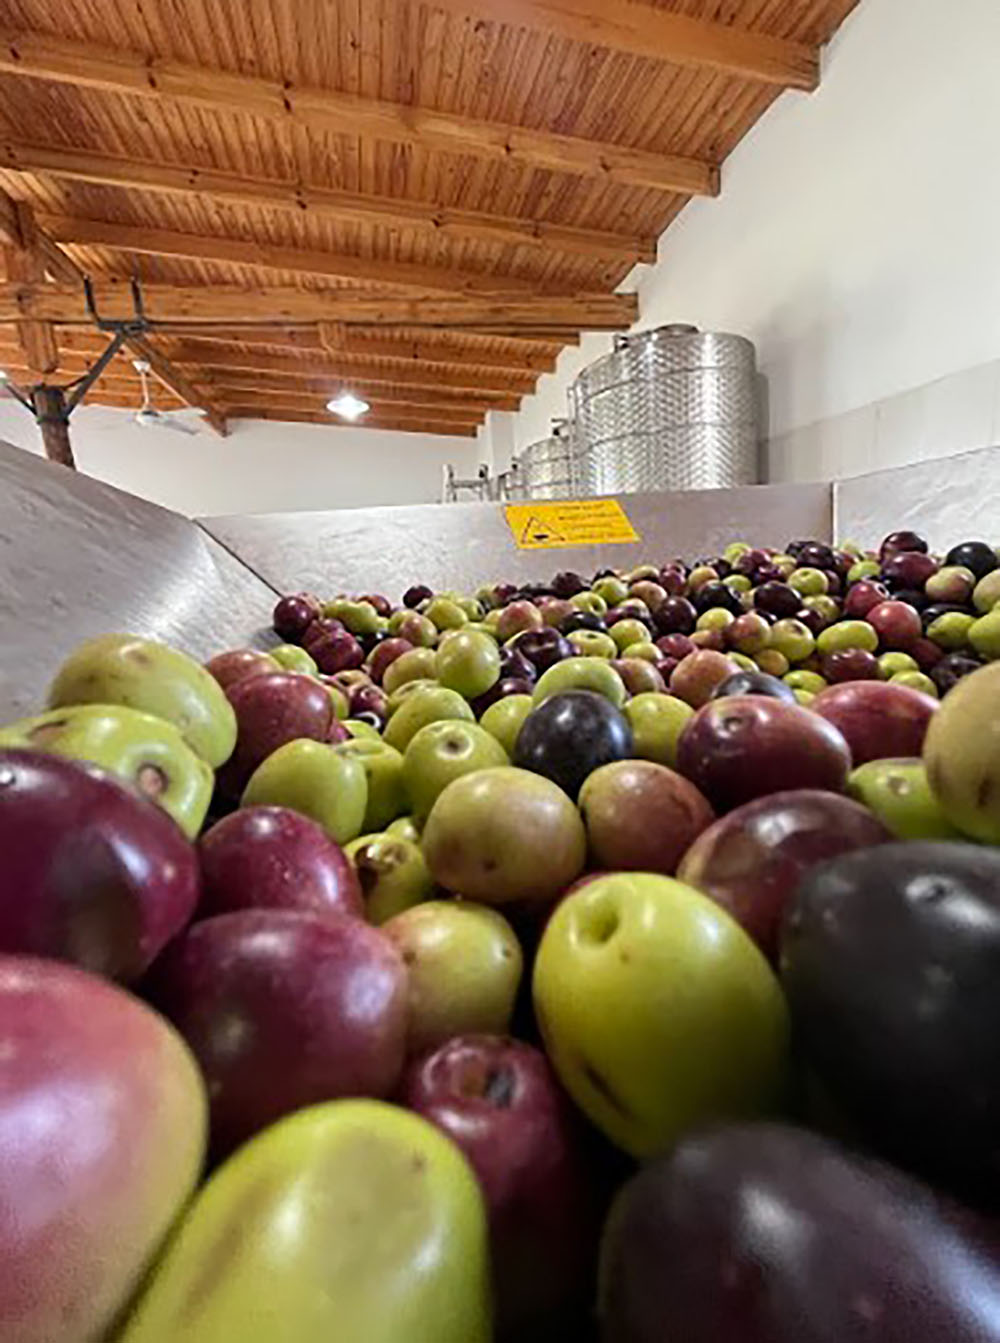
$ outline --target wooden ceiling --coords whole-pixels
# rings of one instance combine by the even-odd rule
[[[333,423],[324,403],[347,387],[371,402],[370,426],[472,435],[490,408],[513,409],[580,331],[624,329],[636,318],[635,298],[614,292],[635,263],[654,260],[657,239],[693,195],[717,195],[722,161],[783,90],[817,87],[820,49],[859,0],[299,0],[0,0],[0,234],[8,267],[0,291],[0,366],[21,383],[78,377],[104,347],[83,303],[82,275],[94,278],[100,313],[120,317],[129,311],[128,276],[140,276],[153,329],[145,342],[162,384],[162,408],[195,401],[220,433],[237,416]],[[138,405],[134,344],[112,365],[88,399],[110,405]]]

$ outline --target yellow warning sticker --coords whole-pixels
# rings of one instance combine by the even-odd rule
[[[506,518],[517,547],[531,550],[586,545],[633,543],[641,540],[621,505],[615,499],[590,499],[576,501],[540,502],[505,505]]]

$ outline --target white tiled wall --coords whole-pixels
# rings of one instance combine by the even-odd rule
[[[943,458],[1000,443],[1000,361],[971,368],[839,416],[799,428],[771,440],[765,449],[766,479],[772,481],[838,480],[916,462]]]

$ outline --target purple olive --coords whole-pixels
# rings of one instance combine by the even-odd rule
[[[577,630],[583,629],[596,630],[602,632],[607,629],[603,619],[592,612],[574,610],[574,612],[563,620],[559,627],[562,634],[567,635]]]
[[[699,615],[711,609],[720,608],[730,611],[735,615],[742,614],[744,609],[739,594],[721,582],[708,582],[703,585],[693,594],[691,601]]]
[[[503,677],[489,690],[482,695],[471,701],[471,706],[477,718],[481,717],[487,709],[500,700],[513,695],[531,695],[534,687],[533,681],[518,677]]]
[[[942,698],[964,678],[977,670],[984,664],[974,656],[961,653],[953,653],[945,656],[931,668],[929,674]]]
[[[815,541],[805,542],[795,557],[798,567],[818,568],[825,571],[835,569],[835,553],[829,545]]]
[[[502,649],[500,657],[500,679],[516,678],[532,682],[536,679],[537,673],[534,663],[522,652],[516,647]]]
[[[760,696],[743,696],[710,701],[685,726],[678,743],[677,768],[700,789],[720,813],[767,794],[799,788],[816,788],[842,792],[851,766],[851,752],[842,734],[833,724],[802,706]]]
[[[681,596],[671,596],[662,602],[653,613],[653,620],[657,630],[663,635],[678,633],[688,635],[696,629],[698,612],[690,600]]]
[[[880,547],[879,556],[881,561],[890,555],[903,552],[920,552],[926,554],[929,548],[926,540],[913,531],[898,531],[889,534],[883,541]]]
[[[314,620],[320,615],[320,607],[316,600],[304,594],[297,594],[282,597],[273,610],[273,629],[287,643],[298,643]]]
[[[630,757],[633,745],[631,728],[625,716],[602,695],[587,690],[578,690],[552,696],[527,716],[517,737],[513,762],[515,766],[543,775],[559,785],[574,801],[587,777],[600,766]]]
[[[958,545],[949,552],[944,563],[948,566],[961,566],[970,570],[978,580],[995,571],[1000,563],[993,548],[983,541],[970,541]]]
[[[0,840],[5,858],[0,883],[0,952],[69,961],[99,975],[128,982],[136,980],[193,915],[200,893],[200,872],[194,848],[168,813],[98,767],[30,750],[0,750]]]
[[[574,655],[573,645],[558,631],[550,626],[540,630],[525,631],[514,640],[513,648],[532,665],[535,671],[540,674],[559,661]]]
[[[423,602],[431,599],[434,595],[433,591],[425,585],[415,585],[407,589],[403,596],[403,605],[411,609],[415,608]]]
[[[927,580],[938,571],[939,565],[935,560],[925,553],[918,551],[894,552],[883,558],[881,574],[882,580],[894,593],[903,590],[921,591]]]
[[[568,599],[585,590],[587,585],[580,575],[571,571],[565,571],[555,575],[551,584],[552,592],[559,598]]]
[[[784,581],[767,581],[754,591],[754,606],[768,612],[781,619],[796,617],[801,605],[801,595]]]

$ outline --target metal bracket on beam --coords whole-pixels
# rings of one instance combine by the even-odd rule
[[[4,384],[11,395],[33,415],[41,430],[48,457],[70,467],[74,466],[68,431],[70,416],[129,339],[146,335],[150,327],[145,313],[141,288],[137,277],[132,277],[130,284],[133,302],[133,317],[125,320],[102,319],[97,309],[92,282],[89,276],[83,276],[83,285],[87,307],[97,329],[111,336],[107,347],[92,367],[82,376],[64,385],[41,383],[27,390],[6,379]]]
[[[37,385],[61,392],[65,402],[65,412],[68,417],[97,382],[114,358],[130,338],[146,335],[151,326],[146,316],[140,284],[136,277],[132,277],[130,284],[133,301],[133,318],[123,320],[102,318],[98,312],[92,282],[89,276],[83,276],[83,285],[88,311],[97,329],[112,337],[107,347],[92,367],[80,377],[60,387],[54,384],[41,384]],[[8,380],[6,385],[11,394],[37,417],[35,406],[35,388],[27,392]]]

